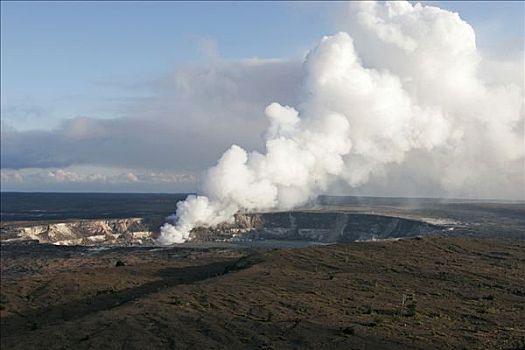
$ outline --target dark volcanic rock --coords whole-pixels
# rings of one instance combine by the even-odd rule
[[[2,245],[0,314],[1,328],[1,349],[348,349],[522,349],[524,341],[525,290],[523,284],[525,246],[523,241],[499,241],[434,237],[427,236],[419,239],[328,245],[297,249],[269,250],[161,248],[116,248],[99,250],[91,248],[44,245]],[[118,260],[125,261],[126,266],[116,267]]]
[[[239,214],[235,216],[235,222],[231,224],[225,224],[212,228],[198,228],[193,231],[193,238],[198,241],[204,241],[233,238],[299,240],[323,242],[350,242],[360,240],[366,240],[396,238],[415,236],[430,233],[443,231],[443,226],[431,224],[423,221],[380,215],[334,212],[308,211],[298,211],[294,212],[259,213],[251,214]]]

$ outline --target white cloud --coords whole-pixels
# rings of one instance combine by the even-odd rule
[[[311,53],[306,63],[284,59],[260,59],[226,60],[220,57],[213,41],[204,38],[202,47],[214,58],[209,64],[185,65],[148,84],[150,94],[145,98],[129,100],[119,111],[119,118],[103,120],[87,117],[72,118],[53,131],[16,131],[2,121],[2,180],[15,184],[14,174],[34,183],[44,183],[40,175],[33,177],[28,172],[53,173],[46,181],[83,184],[160,184],[154,189],[193,188],[198,173],[215,162],[232,144],[264,154],[266,146],[281,149],[274,145],[281,144],[286,152],[277,152],[260,164],[284,163],[294,170],[276,172],[282,184],[296,176],[303,184],[309,176],[303,176],[313,149],[322,149],[306,134],[293,142],[277,139],[265,145],[264,134],[291,138],[297,126],[293,117],[282,111],[268,121],[264,114],[265,107],[275,101],[299,111],[301,120],[315,120],[315,115],[343,115],[349,122],[348,138],[351,142],[351,152],[342,156],[342,167],[329,151],[312,157],[326,159],[326,163],[315,161],[314,173],[319,174],[319,168],[335,173],[341,169],[340,179],[316,178],[322,189],[374,195],[390,194],[403,195],[412,189],[411,195],[461,196],[513,198],[525,196],[515,188],[523,188],[523,55],[508,57],[493,54],[489,59],[476,48],[476,32],[457,14],[433,7],[403,3],[356,3],[346,4],[340,30],[349,33],[350,40],[340,35],[328,39]],[[300,190],[279,191],[281,199],[309,196]],[[120,171],[77,171],[71,169],[89,166]],[[302,162],[286,161],[292,153],[306,160]],[[296,146],[307,139],[312,146],[306,150]],[[268,173],[272,172],[270,166],[259,165]],[[418,186],[406,186],[408,180]],[[265,132],[270,123],[276,124]]]
[[[74,167],[72,168],[46,169],[39,169],[31,168],[18,170],[8,169],[4,169],[0,170],[2,186],[8,188],[14,185],[24,186],[37,185],[45,186],[50,185],[59,185],[82,184],[104,185],[129,184],[134,186],[149,185],[176,185],[185,184],[192,187],[196,182],[197,178],[194,174],[181,172],[146,172],[139,170],[133,171],[124,171],[124,169],[113,169],[99,168],[95,169]]]
[[[240,210],[288,209],[301,205],[325,192],[336,182],[345,183],[351,188],[358,188],[381,176],[388,177],[393,168],[402,167],[405,171],[415,171],[430,184],[438,182],[446,195],[475,196],[525,199],[525,171],[523,87],[508,82],[498,85],[487,83],[479,72],[483,57],[476,47],[474,29],[455,13],[430,6],[405,2],[355,2],[349,22],[349,31],[323,37],[318,46],[311,50],[304,63],[303,98],[297,109],[274,103],[265,108],[270,123],[264,152],[248,152],[234,144],[207,173],[202,182],[202,195],[189,197],[186,201],[178,204],[175,225],[168,223],[161,228],[161,243],[178,243],[187,239],[191,228],[234,220],[233,215]],[[422,161],[432,164],[426,169],[421,169]]]
[[[201,170],[210,165],[233,142],[254,149],[262,148],[262,132],[266,126],[263,110],[275,95],[282,96],[284,101],[296,102],[301,72],[300,62],[280,60],[247,59],[238,61],[218,61],[205,65],[180,67],[177,71],[151,83],[152,97],[129,101],[121,112],[125,117],[110,119],[98,119],[86,117],[78,117],[67,120],[57,129],[50,131],[37,130],[29,131],[19,131],[2,124],[2,168],[20,169],[27,168],[49,168],[85,165],[150,169],[157,171],[190,171]]]

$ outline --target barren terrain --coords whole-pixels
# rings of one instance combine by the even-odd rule
[[[425,237],[395,241],[354,243],[281,250],[207,248],[115,248],[106,250],[19,243],[2,245],[1,340],[2,349],[63,348],[88,349],[202,348],[269,349],[358,349],[383,348],[393,349],[468,348],[523,349],[525,342],[525,242],[435,237]]]

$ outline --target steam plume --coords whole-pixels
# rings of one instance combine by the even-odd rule
[[[197,226],[212,226],[233,220],[233,215],[240,210],[288,209],[303,204],[329,188],[335,181],[343,181],[352,187],[363,185],[375,174],[387,173],[392,164],[402,165],[415,154],[428,159],[439,171],[439,181],[446,190],[452,191],[474,185],[481,186],[493,168],[502,169],[490,181],[514,183],[517,176],[523,178],[524,136],[523,89],[515,84],[489,85],[480,78],[479,67],[482,58],[476,47],[474,30],[456,14],[435,7],[399,2],[381,4],[364,2],[355,4],[350,29],[361,40],[358,46],[347,32],[325,37],[307,56],[304,63],[303,101],[297,108],[271,103],[265,111],[270,123],[266,138],[266,153],[248,152],[235,145],[225,152],[215,167],[208,170],[202,181],[202,196],[191,196],[179,203],[173,221],[162,226],[160,242],[166,244],[183,242],[189,239],[190,231]],[[358,54],[356,47],[362,49],[362,55]]]

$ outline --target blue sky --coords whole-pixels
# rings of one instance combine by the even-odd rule
[[[201,61],[206,58],[207,46],[216,46],[221,56],[228,59],[248,57],[271,58],[300,56],[322,36],[336,31],[331,24],[338,3],[230,2],[17,2],[2,1],[2,70],[1,74],[3,121],[19,129],[46,128],[56,127],[60,120],[78,115],[87,115],[105,118],[114,117],[114,101],[124,97],[147,94],[147,91],[122,89],[163,73],[180,63]],[[457,12],[477,29],[479,47],[494,51],[510,51],[523,36],[523,18],[524,4],[520,2],[431,2]]]
[[[320,37],[337,32],[335,22],[342,4],[333,2],[141,2],[43,2],[1,1],[1,90],[2,128],[22,132],[55,130],[72,118],[85,117],[100,119],[126,118],[130,108],[135,108],[137,102],[158,95],[159,82],[181,67],[188,65],[208,64],[219,57],[221,61],[233,61],[247,58],[300,60],[307,51],[317,43]],[[428,2],[443,8],[457,12],[476,29],[478,46],[489,55],[500,57],[504,60],[522,54],[524,33],[524,2]],[[72,165],[90,169],[96,167],[118,168],[123,165],[78,163]],[[42,163],[36,164],[25,168],[40,168]]]
[[[211,47],[216,46],[224,58],[258,57],[262,58],[298,56],[309,47],[324,33],[330,32],[328,21],[316,11],[325,5],[309,5],[256,2],[252,3],[220,2],[199,3],[164,2],[2,2],[2,98],[4,108],[28,105],[43,109],[42,115],[24,119],[19,115],[11,116],[8,109],[4,114],[5,121],[20,129],[55,127],[60,119],[82,114],[110,117],[112,100],[131,93],[121,88],[159,75],[180,63],[203,61]]]

